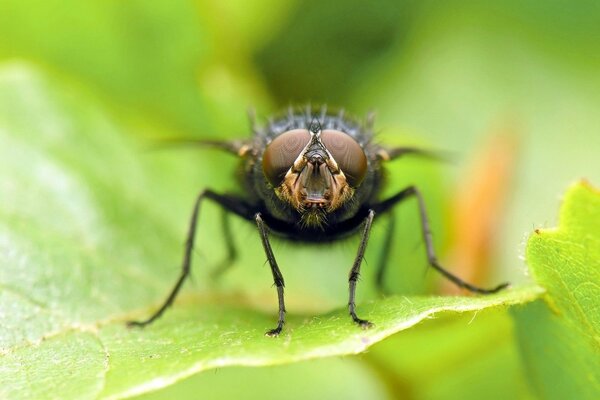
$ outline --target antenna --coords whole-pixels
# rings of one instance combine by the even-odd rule
[[[318,137],[319,136],[322,129],[321,123],[320,122],[316,116],[313,116],[313,118],[311,122],[309,127],[309,131]]]

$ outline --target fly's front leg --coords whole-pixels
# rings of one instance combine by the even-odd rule
[[[201,203],[205,199],[211,200],[222,207],[226,211],[230,212],[247,219],[252,219],[252,213],[251,208],[245,201],[233,196],[223,195],[216,193],[211,190],[204,190],[198,196],[194,205],[188,231],[181,271],[179,277],[171,291],[159,309],[154,312],[150,317],[144,320],[136,321],[129,321],[127,325],[142,327],[151,323],[161,316],[167,308],[171,306],[190,272],[198,218]]]
[[[265,253],[271,269],[275,285],[277,290],[279,311],[277,327],[266,332],[266,336],[278,336],[282,330],[285,320],[284,286],[284,280],[273,253],[268,236],[268,230],[262,218],[260,213],[256,213],[254,218],[258,228]]]
[[[363,328],[368,328],[374,325],[370,322],[360,318],[356,315],[355,295],[357,282],[360,275],[360,270],[369,237],[372,224],[375,213],[373,210],[369,210],[368,214],[365,220],[363,232],[358,250],[351,270],[349,276],[349,300],[348,304],[349,312],[354,322]]]
[[[434,250],[432,236],[424,201],[420,191],[414,186],[410,186],[395,195],[377,204],[373,205],[373,209],[380,213],[388,211],[393,207],[404,200],[411,197],[416,197],[418,202],[423,239],[425,243],[429,265],[435,269],[448,279],[460,287],[476,293],[487,294],[495,293],[507,287],[509,283],[503,283],[493,288],[488,289],[479,287],[463,281],[462,279],[443,268],[438,261]]]

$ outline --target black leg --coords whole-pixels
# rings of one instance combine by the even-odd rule
[[[251,148],[251,143],[244,140],[237,140],[227,141],[207,139],[179,138],[172,138],[163,140],[157,143],[155,147],[174,146],[194,146],[214,148],[242,157],[246,155]]]
[[[384,285],[384,281],[386,269],[387,269],[388,261],[392,246],[395,229],[395,215],[390,211],[388,215],[388,224],[386,229],[385,236],[382,249],[381,250],[381,255],[378,261],[376,277],[376,287],[380,293],[386,293]]]
[[[225,210],[227,209],[222,209],[221,214],[221,220],[223,237],[226,247],[226,255],[224,260],[212,271],[211,276],[212,280],[218,280],[233,264],[236,260],[238,254],[234,242],[234,240],[231,229],[231,225],[230,214]]]
[[[354,322],[365,328],[370,328],[373,324],[369,321],[358,318],[355,311],[355,300],[356,284],[360,274],[360,269],[368,241],[372,223],[375,213],[373,210],[369,210],[368,214],[366,218],[363,232],[358,250],[351,270],[349,276],[349,302],[348,304],[349,312]]]
[[[397,204],[411,196],[415,196],[418,201],[422,230],[423,237],[426,247],[428,261],[431,266],[459,287],[464,288],[472,292],[487,294],[495,293],[507,287],[509,283],[503,283],[493,288],[489,289],[482,288],[469,284],[445,269],[439,264],[434,250],[431,232],[424,202],[423,198],[419,190],[415,186],[410,186],[395,195],[371,207],[377,212],[382,213],[388,211]]]
[[[427,150],[422,149],[413,147],[398,147],[394,148],[380,148],[376,153],[378,157],[384,161],[392,161],[398,158],[400,158],[406,155],[414,155],[427,158],[438,161],[450,161],[451,159],[450,155],[446,153],[439,152]]]
[[[189,275],[191,266],[192,254],[196,232],[197,221],[201,203],[205,199],[210,199],[222,207],[227,211],[232,212],[246,219],[251,219],[252,212],[250,206],[242,200],[232,196],[222,195],[216,193],[210,190],[204,190],[197,197],[193,210],[188,231],[181,271],[179,278],[161,307],[148,318],[140,321],[130,321],[126,324],[130,326],[137,326],[142,327],[151,323],[161,316],[168,307],[172,304],[186,279]]]
[[[268,230],[262,218],[260,213],[256,213],[254,218],[258,228],[265,253],[271,269],[275,285],[277,289],[279,311],[277,327],[266,332],[266,336],[277,336],[282,330],[285,320],[284,287],[285,286],[283,277],[275,259],[268,237]]]

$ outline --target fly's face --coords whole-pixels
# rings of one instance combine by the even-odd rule
[[[286,131],[273,139],[267,146],[263,154],[262,165],[264,174],[273,187],[278,198],[289,204],[300,213],[304,224],[312,226],[320,226],[326,219],[326,215],[338,209],[352,199],[355,189],[361,184],[367,172],[367,158],[363,149],[353,137],[339,130],[333,129],[321,129],[319,122],[313,122],[308,129],[294,129]]]

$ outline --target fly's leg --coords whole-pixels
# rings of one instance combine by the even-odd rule
[[[381,255],[378,261],[376,276],[376,287],[380,293],[386,293],[386,290],[384,286],[384,281],[389,257],[392,247],[395,229],[395,215],[390,212],[387,217],[388,219],[388,224],[386,229],[385,236],[382,249],[381,250]]]
[[[268,237],[268,230],[262,218],[260,213],[256,213],[254,218],[258,228],[265,253],[273,275],[274,283],[277,289],[279,313],[278,316],[278,322],[277,327],[266,332],[265,335],[273,337],[279,335],[282,330],[285,320],[284,286],[285,286],[283,277],[275,259]]]
[[[395,195],[371,207],[376,211],[381,213],[389,210],[396,205],[406,199],[412,196],[416,197],[418,201],[423,239],[425,243],[429,265],[435,269],[448,279],[460,287],[476,293],[487,294],[495,293],[507,287],[509,283],[503,283],[493,288],[488,289],[479,287],[466,282],[460,278],[448,271],[439,264],[434,250],[431,232],[423,198],[419,190],[414,186],[409,186]]]
[[[363,232],[357,253],[351,270],[349,276],[349,299],[348,306],[350,315],[355,323],[356,323],[363,328],[369,328],[374,325],[366,320],[359,318],[356,314],[355,307],[356,309],[355,300],[356,285],[360,274],[360,269],[364,256],[375,212],[373,210],[369,210],[368,214],[365,220]]]
[[[211,273],[211,279],[217,282],[226,271],[230,269],[233,264],[236,260],[238,254],[235,246],[231,229],[231,224],[230,215],[224,208],[221,212],[221,221],[223,237],[226,248],[226,254],[225,258]]]
[[[450,155],[442,152],[433,151],[414,147],[396,147],[394,148],[380,148],[376,153],[379,158],[384,161],[392,161],[399,158],[403,157],[407,155],[413,155],[439,161],[450,161],[451,159]]]
[[[154,146],[157,148],[168,146],[194,146],[212,148],[218,149],[237,156],[242,157],[246,155],[251,148],[251,143],[244,140],[236,140],[228,141],[205,139],[181,138],[171,138],[159,142]]]
[[[191,266],[192,256],[192,251],[194,246],[198,216],[201,204],[204,199],[209,199],[219,205],[226,211],[232,212],[247,219],[251,219],[252,212],[250,210],[250,206],[242,200],[236,197],[218,194],[210,190],[204,190],[198,196],[195,203],[190,221],[180,275],[174,286],[160,308],[156,311],[147,319],[138,321],[129,321],[127,326],[135,326],[142,327],[151,323],[161,316],[167,308],[171,306],[186,279],[189,275]]]

